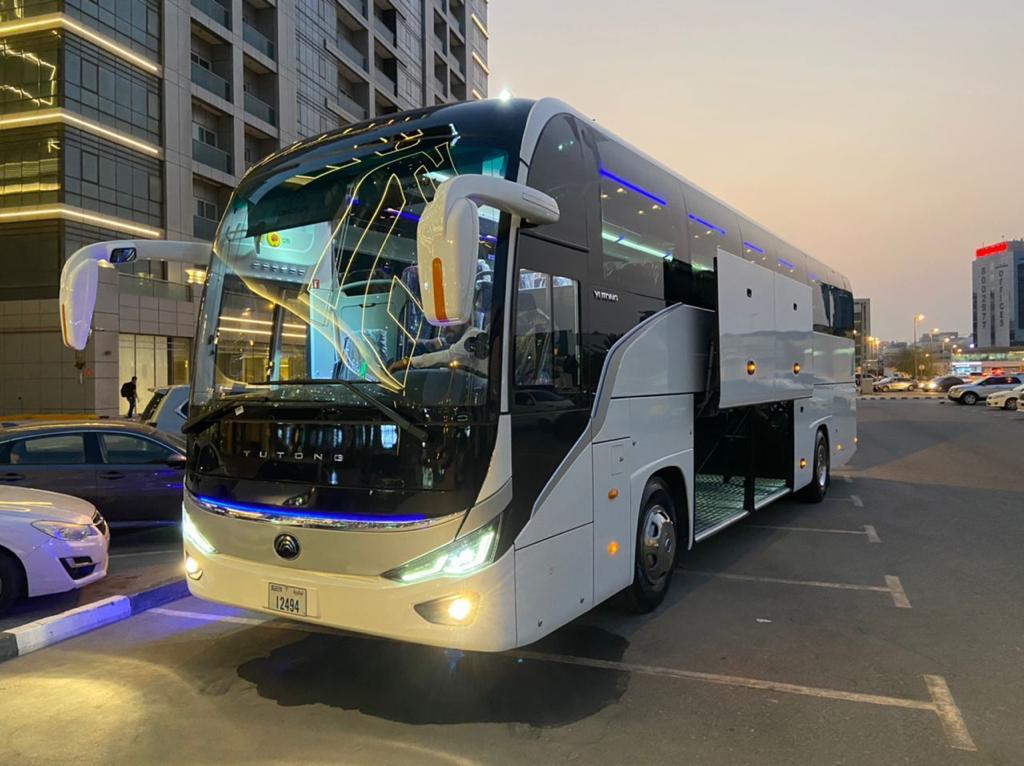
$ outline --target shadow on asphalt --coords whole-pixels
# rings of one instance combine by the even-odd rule
[[[317,633],[272,650],[268,656],[250,660],[237,668],[239,677],[255,685],[259,695],[283,706],[322,704],[407,724],[518,723],[536,727],[560,727],[579,721],[618,701],[627,688],[629,673],[520,658],[513,654],[464,653],[390,641]],[[530,647],[531,652],[566,654],[619,662],[629,644],[625,639],[596,627],[572,625]]]

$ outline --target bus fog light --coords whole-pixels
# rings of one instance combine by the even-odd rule
[[[415,609],[423,618],[432,623],[444,625],[469,625],[475,620],[480,597],[476,594],[461,594],[415,605]]]
[[[185,571],[188,577],[193,580],[198,580],[203,576],[203,571],[198,562],[190,555],[186,554],[185,561]]]

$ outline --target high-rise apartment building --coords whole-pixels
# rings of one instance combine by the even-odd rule
[[[140,262],[129,272],[102,270],[92,340],[84,353],[75,355],[61,347],[56,299],[63,260],[86,242],[123,237],[210,240],[232,189],[249,166],[296,139],[408,109],[487,95],[487,0],[0,0],[0,285],[0,415],[36,412],[119,412],[118,383],[137,374],[141,389],[186,380],[203,263],[190,270],[174,264]]]
[[[1024,346],[1024,241],[1005,241],[978,249],[972,267],[972,332],[977,349],[1004,348],[1015,346]]]

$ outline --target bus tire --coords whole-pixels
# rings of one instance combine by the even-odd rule
[[[625,600],[630,609],[638,613],[646,613],[652,611],[663,601],[671,583],[677,557],[678,537],[676,522],[676,510],[667,484],[661,478],[651,478],[645,487],[639,513],[636,541],[633,582],[625,591]]]
[[[24,592],[24,577],[20,564],[12,555],[0,547],[0,615],[4,614]]]
[[[799,497],[806,502],[813,503],[821,503],[824,499],[831,481],[830,474],[830,451],[827,437],[823,431],[819,429],[815,437],[814,458],[811,483],[800,491]]]

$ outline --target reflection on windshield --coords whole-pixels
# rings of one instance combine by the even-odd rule
[[[197,405],[227,393],[240,393],[263,385],[284,397],[337,399],[357,405],[361,400],[333,380],[370,385],[393,401],[417,404],[480,404],[486,396],[492,295],[499,214],[494,208],[480,208],[480,248],[474,288],[475,312],[469,324],[435,329],[425,321],[421,307],[416,250],[416,228],[421,212],[441,182],[461,172],[506,176],[507,153],[480,144],[446,126],[440,135],[411,130],[382,139],[353,138],[343,146],[310,147],[279,167],[273,165],[241,186],[221,225],[209,274],[194,390]],[[303,381],[301,393],[288,381]]]

